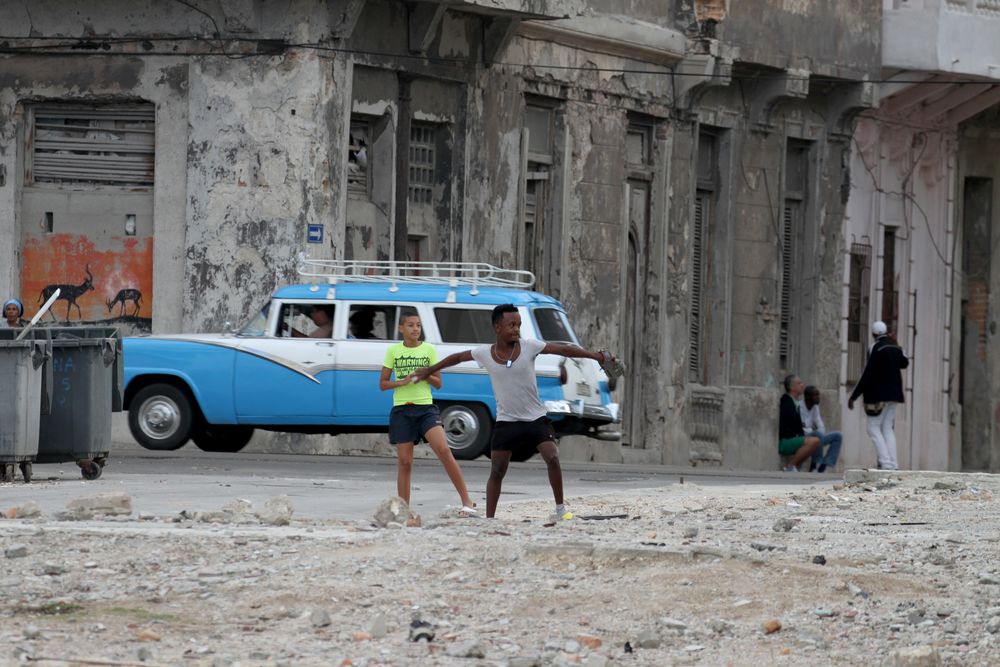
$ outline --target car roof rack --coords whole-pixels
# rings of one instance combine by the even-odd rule
[[[471,294],[478,294],[478,287],[500,287],[520,289],[530,289],[535,283],[535,275],[528,271],[499,268],[486,263],[458,262],[375,261],[363,260],[310,259],[300,254],[296,270],[300,276],[321,279],[332,286],[339,282],[360,283],[391,283],[390,291],[397,292],[399,284],[442,285],[451,287],[472,286]]]

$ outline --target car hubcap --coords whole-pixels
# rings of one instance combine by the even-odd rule
[[[170,437],[177,432],[180,422],[180,410],[177,404],[169,398],[162,396],[156,396],[149,399],[143,403],[140,412],[139,426],[144,435],[154,440],[162,440]]]
[[[449,445],[453,449],[462,449],[472,444],[477,437],[479,429],[478,420],[474,413],[462,408],[447,410],[442,421]]]

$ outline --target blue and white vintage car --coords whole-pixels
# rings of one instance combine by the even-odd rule
[[[511,302],[521,311],[523,337],[578,344],[564,308],[556,299],[528,290],[535,278],[526,272],[503,271],[485,264],[441,264],[302,260],[298,272],[312,283],[280,287],[257,315],[237,332],[218,334],[153,335],[125,339],[125,401],[131,432],[142,446],[156,450],[175,450],[191,439],[204,451],[235,452],[246,446],[255,429],[330,434],[386,432],[393,393],[379,390],[379,378],[386,349],[400,339],[397,324],[402,309],[414,309],[421,315],[425,338],[436,346],[440,357],[495,340],[490,317],[494,305]],[[617,439],[618,406],[611,401],[607,377],[595,361],[542,355],[535,361],[539,392],[560,435],[583,434],[604,439]],[[457,458],[470,459],[486,453],[497,409],[488,376],[472,361],[443,371],[443,387],[435,393],[449,442]],[[317,306],[333,317],[331,334],[315,337],[317,324],[308,316]]]

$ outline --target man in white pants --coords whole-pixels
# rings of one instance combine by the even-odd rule
[[[848,408],[853,409],[855,400],[862,395],[867,419],[867,431],[875,447],[880,469],[891,470],[898,469],[897,447],[893,429],[896,406],[904,401],[901,369],[908,367],[909,361],[897,343],[888,333],[886,324],[880,320],[872,324],[872,334],[875,340],[863,372],[848,401]]]

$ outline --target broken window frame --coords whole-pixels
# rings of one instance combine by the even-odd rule
[[[868,346],[868,323],[869,315],[872,248],[870,243],[852,243],[849,256],[848,304],[847,323],[847,371],[845,380],[849,386],[857,383],[865,366]]]
[[[349,126],[346,185],[348,197],[358,199],[370,200],[372,184],[370,176],[373,122],[370,118],[356,115],[352,115]],[[360,166],[358,162],[358,156],[363,151],[365,166]],[[363,135],[363,142],[355,140],[358,134]],[[356,165],[356,170],[352,173],[351,168],[352,164]]]
[[[881,319],[886,325],[889,332],[898,336],[899,302],[899,292],[896,277],[896,226],[885,225],[883,229],[882,272],[881,291],[882,289]]]
[[[25,186],[46,187],[85,186],[96,188],[152,188],[155,181],[155,107],[152,103],[98,104],[50,102],[28,106],[28,131],[25,164]]]

